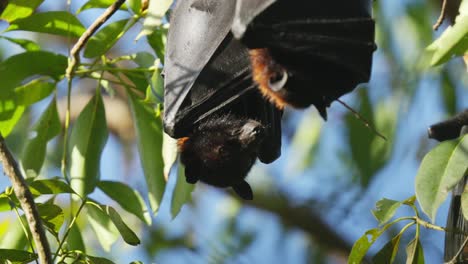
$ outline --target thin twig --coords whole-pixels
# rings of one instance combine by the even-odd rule
[[[455,255],[450,261],[444,263],[447,264],[453,264],[457,263],[457,259],[459,256],[464,250],[464,249],[468,242],[468,236],[464,241],[463,243],[456,254]]]
[[[67,68],[66,73],[67,79],[71,79],[74,71],[76,67],[79,62],[79,53],[84,47],[91,36],[116,12],[125,1],[126,0],[116,0],[112,5],[108,7],[104,13],[96,19],[93,23],[81,36],[71,50],[70,54],[71,60]]]
[[[387,141],[387,138],[379,132],[372,126],[370,124],[367,120],[363,117],[355,110],[347,104],[339,99],[337,99],[337,101],[354,114],[358,119],[363,121],[365,126],[372,130],[376,135],[380,137],[384,140]]]
[[[40,263],[52,263],[51,251],[46,236],[33,196],[30,191],[16,161],[8,148],[2,135],[0,133],[0,159],[3,165],[4,172],[9,178],[12,184],[15,194],[18,199],[23,210],[30,228],[31,234],[35,243]]]
[[[442,2],[442,6],[439,18],[433,26],[433,30],[438,30],[438,29],[442,24],[445,18],[446,14],[447,0],[443,0]]]

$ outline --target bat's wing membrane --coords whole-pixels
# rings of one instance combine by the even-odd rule
[[[176,118],[185,99],[197,78],[228,33],[232,24],[235,8],[235,1],[229,0],[183,0],[179,1],[173,13],[173,18],[171,21],[171,29],[168,36],[168,42],[165,61],[165,85],[164,122],[165,130],[169,135],[174,136],[174,127],[176,124]]]

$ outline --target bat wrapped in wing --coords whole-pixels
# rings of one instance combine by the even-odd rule
[[[374,22],[371,16],[371,0],[329,0],[325,1],[311,0],[238,0],[233,25],[233,32],[238,37],[249,47],[253,70],[253,75],[263,94],[281,108],[287,105],[299,108],[303,108],[313,104],[326,120],[326,108],[335,100],[344,94],[353,90],[358,84],[368,82],[371,73],[372,55],[375,49],[374,36]],[[258,6],[258,11],[252,11],[252,6]],[[267,7],[261,5],[262,2],[269,2]]]
[[[223,5],[197,5],[197,1],[180,1],[174,11],[168,38],[165,71],[164,130],[171,136],[178,139],[181,161],[185,166],[186,181],[193,184],[199,180],[218,187],[232,187],[243,199],[252,199],[253,195],[250,187],[244,179],[257,158],[267,164],[280,157],[281,139],[281,119],[282,111],[278,109],[261,95],[252,79],[252,72],[247,47],[229,33],[233,15],[222,12]]]
[[[313,104],[326,119],[326,109],[332,101],[355,88],[357,84],[369,81],[374,43],[374,23],[371,17],[371,0],[331,0],[325,1],[303,0],[180,0],[173,13],[166,51],[164,129],[171,137],[179,138],[182,162],[186,165],[187,181],[201,180],[216,186],[232,186],[249,197],[244,179],[257,155],[263,162],[270,162],[279,156],[280,138],[280,120],[281,112],[259,97],[259,92],[254,92],[256,85],[262,95],[281,110],[286,105],[302,108]],[[232,143],[217,139],[228,138],[227,134],[235,134],[236,148],[225,148]],[[262,126],[266,131],[251,132]],[[218,153],[230,153],[222,158]],[[263,140],[257,139],[257,134],[262,135]],[[271,114],[260,113],[264,109]]]

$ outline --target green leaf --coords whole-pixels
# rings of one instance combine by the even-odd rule
[[[76,193],[83,197],[92,192],[98,183],[100,178],[100,165],[101,155],[108,137],[108,131],[106,122],[104,105],[100,93],[98,93],[89,102],[82,111],[75,122],[70,136],[69,147],[70,159],[69,163],[70,171],[70,182],[71,186]]]
[[[130,9],[136,14],[140,14],[142,5],[142,1],[140,0],[128,0],[126,1]]]
[[[145,85],[150,84],[146,89],[146,97],[144,101],[146,103],[162,103],[164,95],[164,82],[159,68],[160,64],[160,59],[155,59],[153,55],[147,52],[140,52],[136,54],[133,60],[140,68],[145,69],[153,69],[150,71],[143,73],[146,79]]]
[[[424,158],[420,166],[416,179],[416,195],[423,211],[434,221],[439,206],[443,203],[451,189],[462,179],[468,168],[468,141],[468,135],[456,140],[448,141],[440,144],[428,153]]]
[[[121,217],[115,209],[109,206],[104,206],[103,210],[108,214],[115,226],[117,228],[125,242],[130,245],[138,245],[141,243],[138,237],[125,223],[122,219]]]
[[[155,214],[157,212],[163,196],[166,184],[163,171],[164,167],[162,156],[162,142],[163,138],[161,116],[156,116],[153,110],[138,99],[136,97],[131,91],[129,94],[130,103],[137,136],[137,143],[141,162],[146,179],[150,204],[153,211]]]
[[[41,49],[39,45],[35,42],[30,40],[24,39],[11,38],[9,37],[4,36],[0,36],[0,38],[2,38],[11,42],[18,45],[27,51],[36,51]]]
[[[150,34],[146,36],[149,44],[155,52],[158,58],[161,60],[162,64],[164,64],[165,52],[165,51],[167,40],[168,27],[167,26],[163,26],[156,29]]]
[[[1,133],[3,137],[7,137],[10,134],[14,127],[16,125],[23,114],[25,110],[24,106],[21,105],[16,107],[11,110],[3,108],[0,105],[0,133]]]
[[[185,203],[190,200],[191,194],[195,188],[195,184],[190,184],[186,182],[185,169],[183,165],[179,162],[178,168],[177,179],[172,198],[171,203],[171,214],[173,219],[176,217]]]
[[[110,181],[101,181],[98,185],[101,190],[107,195],[115,201],[125,210],[133,214],[137,217],[144,222],[149,225],[151,224],[151,217],[143,199],[137,190],[135,190],[123,183]]]
[[[80,9],[76,12],[79,13],[88,9],[97,8],[107,8],[112,5],[115,1],[116,0],[90,0],[87,2],[82,6],[81,5]],[[120,8],[120,10],[126,10],[127,8],[125,4],[125,2]]]
[[[49,141],[59,134],[61,130],[61,124],[56,105],[56,100],[54,98],[32,129],[35,133],[35,137],[28,140],[23,150],[21,164],[27,176],[35,176],[39,175],[42,166],[45,158],[47,143]]]
[[[26,251],[22,250],[10,249],[0,249],[0,261],[8,261],[8,263],[15,262],[28,263],[33,261],[37,259],[37,255],[33,253]]]
[[[43,223],[49,231],[57,237],[60,229],[63,224],[64,220],[64,214],[62,209],[58,206],[54,204],[42,204],[38,203],[37,206],[38,211]]]
[[[164,16],[171,6],[174,0],[160,0],[158,1],[149,1],[148,13],[143,24],[143,29],[137,37],[138,40],[140,37],[152,34],[155,29],[162,25],[162,20]]]
[[[7,197],[0,197],[0,212],[10,211],[11,210],[10,201]]]
[[[9,0],[7,6],[4,11],[0,14],[0,19],[4,20],[8,22],[11,22],[17,19],[24,18],[30,16],[34,11],[44,0]]]
[[[36,180],[29,184],[30,189],[32,194],[35,195],[54,194],[54,195],[66,193],[74,193],[74,192],[69,185],[65,182],[61,180],[57,179],[46,179],[44,180]]]
[[[68,61],[66,56],[44,51],[30,51],[22,53],[10,57],[4,61],[0,63],[0,78],[2,81],[2,85],[0,89],[0,99],[5,97],[5,95],[10,96],[10,92],[15,88],[20,85],[23,80],[34,75],[43,75],[52,77],[55,80],[59,80],[63,77]]]
[[[396,257],[402,235],[401,233],[394,237],[388,242],[387,242],[381,250],[372,258],[372,262],[375,263],[389,263],[389,264],[393,263]]]
[[[16,101],[18,104],[28,106],[42,100],[50,95],[54,91],[56,87],[55,83],[51,83],[43,80],[44,79],[36,79],[24,85],[14,88],[14,92],[16,96]]]
[[[431,58],[430,65],[435,66],[443,63],[449,60],[454,56],[461,56],[468,52],[468,1],[464,0],[460,6],[460,13],[456,19],[454,25],[447,28],[439,38],[426,48],[428,54]]]
[[[420,243],[420,241],[415,238],[408,244],[406,249],[407,257],[406,264],[423,264],[425,263],[424,258],[424,254],[422,246]]]
[[[82,252],[86,252],[86,248],[83,239],[81,231],[76,223],[71,227],[71,228],[66,240],[68,247],[68,249],[73,250],[78,250]]]
[[[163,152],[162,152],[164,164],[164,176],[166,180],[167,181],[168,181],[170,172],[173,167],[174,163],[176,162],[178,153],[177,146],[177,140],[171,137],[165,133],[163,133]]]
[[[116,42],[122,37],[125,32],[124,29],[128,22],[128,19],[124,19],[109,24],[96,33],[93,37],[91,37],[86,46],[84,52],[84,57],[88,58],[92,58],[100,56],[106,53],[109,49],[113,47]]]
[[[67,37],[80,37],[86,30],[79,20],[72,14],[68,12],[64,11],[47,11],[49,12],[36,13],[31,15],[31,16],[13,21],[7,31],[20,30],[59,35]]]
[[[110,252],[111,246],[115,243],[119,236],[119,232],[113,223],[110,218],[102,209],[99,204],[87,200],[86,204],[87,212],[88,219],[101,245],[105,251]]]
[[[379,222],[380,225],[387,223],[394,215],[396,211],[402,204],[402,202],[397,201],[384,198],[385,199],[382,199],[376,203],[376,207],[372,212],[374,216]]]
[[[89,256],[88,254],[87,258],[90,262],[92,264],[115,264],[114,262],[110,260],[105,258],[99,257]]]
[[[360,238],[356,241],[352,248],[351,252],[348,259],[348,263],[351,264],[360,264],[364,258],[367,252],[372,245],[384,231],[386,229],[370,229]]]
[[[9,223],[7,227],[6,233],[2,233],[0,241],[0,248],[19,249],[23,249],[28,245],[29,245],[23,229],[21,225],[20,221],[14,221],[10,223]],[[23,221],[26,221],[24,216],[20,219]]]

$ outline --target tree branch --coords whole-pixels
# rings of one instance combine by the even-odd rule
[[[30,191],[24,178],[23,177],[16,161],[6,145],[5,141],[2,135],[0,133],[0,159],[3,165],[4,172],[9,178],[12,184],[15,194],[17,197],[24,212],[31,231],[32,236],[34,240],[39,258],[40,263],[52,263],[51,251],[46,236],[34,199]]]
[[[71,50],[70,53],[71,60],[66,70],[66,75],[68,79],[71,79],[73,73],[76,67],[79,62],[79,53],[83,48],[94,33],[116,12],[125,1],[126,0],[116,0],[112,5],[108,7],[104,13],[96,19],[93,23],[81,36]]]

